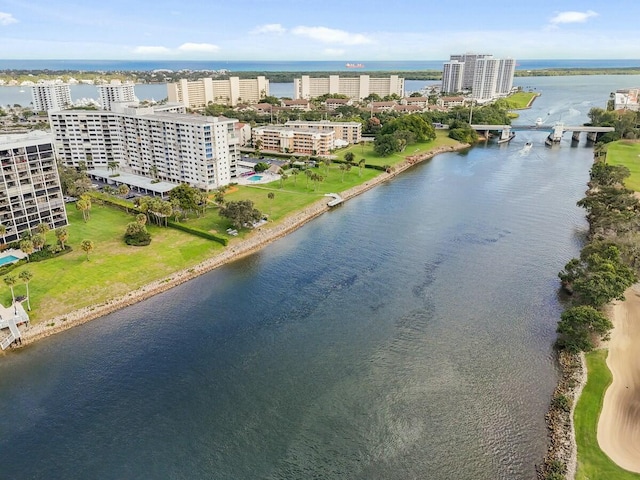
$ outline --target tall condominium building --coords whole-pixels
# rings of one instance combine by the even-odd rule
[[[118,80],[113,80],[108,84],[103,84],[97,85],[99,96],[99,102],[104,110],[112,110],[112,104],[116,102],[133,102],[137,100],[135,96],[134,86],[134,82],[127,82],[123,83]]]
[[[499,96],[504,95],[508,95],[511,91],[513,87],[513,81],[516,63],[515,59],[509,58],[504,59],[500,59],[498,69],[496,85],[496,94]]]
[[[252,139],[254,145],[260,144],[260,149],[264,151],[268,151],[284,153],[293,153],[303,155],[329,155],[335,147],[335,135],[333,130],[324,131],[316,129],[298,129],[285,126],[265,126],[252,129]]]
[[[297,129],[313,129],[323,131],[334,131],[336,141],[340,140],[349,144],[355,144],[360,143],[362,132],[362,124],[359,122],[343,122],[321,121],[310,121],[290,120],[285,123],[286,127]]]
[[[42,111],[46,112],[50,110],[57,110],[69,107],[72,103],[69,85],[64,83],[49,81],[42,82],[32,86],[32,98],[34,111]]]
[[[516,61],[510,58],[502,59],[495,59],[492,55],[482,54],[468,54],[450,55],[450,61],[444,63],[442,88],[444,92],[451,93],[458,90],[448,90],[455,86],[456,76],[456,70],[461,68],[463,73],[461,85],[462,89],[472,89],[471,98],[481,102],[488,101],[509,94],[513,86],[513,80]]]
[[[368,75],[361,75],[358,77],[341,77],[337,75],[321,78],[317,78],[303,75],[301,78],[294,79],[294,99],[307,99],[307,100],[328,94],[336,94],[345,95],[354,99],[361,100],[372,94],[376,94],[382,97],[394,94],[401,98],[405,96],[404,79],[394,75],[382,78],[373,78]]]
[[[496,96],[496,89],[499,66],[500,62],[498,59],[488,58],[477,59],[475,66],[475,72],[471,95],[473,99],[482,102],[488,101],[494,99]]]
[[[466,54],[450,55],[450,61],[457,61],[464,64],[464,69],[462,81],[462,89],[469,89],[473,87],[476,69],[476,64],[478,60],[492,57],[492,55],[484,54],[464,53]]]
[[[23,233],[31,230],[39,224],[44,222],[52,229],[68,225],[62,191],[56,164],[51,134],[35,131],[28,134],[16,135],[0,135],[0,161],[1,165],[0,186],[0,223],[7,228],[2,240],[5,243],[18,240]]]
[[[456,60],[452,60],[444,63],[442,82],[441,91],[444,93],[454,93],[462,91],[463,78],[465,69],[465,63]]]
[[[59,159],[64,165],[78,166],[83,162],[89,170],[106,172],[114,163],[118,165],[118,172],[175,184],[185,183],[198,188],[209,190],[230,183],[238,155],[237,150],[238,140],[234,127],[238,120],[221,117],[207,117],[173,112],[149,107],[144,108],[120,105],[117,111],[70,110],[49,113],[54,139],[54,145]],[[124,176],[117,182],[126,183]]]
[[[189,108],[202,108],[211,103],[235,106],[239,103],[259,103],[260,100],[269,95],[269,80],[262,76],[252,79],[239,79],[239,77],[231,77],[225,80],[215,80],[211,78],[204,78],[194,81],[190,81],[183,79],[177,82],[167,84],[168,101],[181,103]]]

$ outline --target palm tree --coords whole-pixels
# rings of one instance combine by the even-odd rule
[[[5,236],[7,232],[7,228],[6,225],[2,224],[0,224],[0,235],[2,238],[2,242],[5,243]]]
[[[30,239],[25,239],[21,241],[20,240],[19,246],[20,250],[24,252],[27,256],[28,263],[30,261],[29,256],[34,250],[34,244],[32,240]]]
[[[41,250],[44,246],[46,242],[46,237],[42,234],[38,233],[32,237],[31,241],[35,250]]]
[[[267,196],[271,201],[270,204],[269,214],[271,215],[272,207],[272,202],[275,197],[275,194],[273,192],[269,192]]]
[[[90,240],[83,240],[81,243],[81,248],[86,254],[87,259],[89,262],[89,253],[94,249],[94,245],[92,241]]]
[[[141,225],[145,225],[146,224],[148,219],[146,214],[142,213],[140,213],[136,215],[136,222]]]
[[[36,226],[36,231],[37,233],[42,235],[44,239],[44,243],[46,243],[46,236],[50,229],[49,225],[46,223],[42,222]]]
[[[312,171],[307,169],[306,171],[305,169],[305,175],[307,178],[306,184],[306,188],[308,188],[308,184],[310,179],[315,175]]]
[[[340,165],[339,163],[339,168],[341,171],[341,182],[344,182],[344,175],[346,171],[347,165],[348,164],[341,163]]]
[[[28,310],[31,311],[30,302],[29,283],[33,276],[32,272],[31,272],[27,270],[24,270],[17,276],[25,283],[27,292],[27,300]]]
[[[366,161],[364,158],[360,160],[358,164],[359,170],[359,176],[362,176],[362,169],[365,167]]]
[[[344,160],[349,164],[353,163],[354,159],[355,161],[355,157],[354,153],[350,152],[347,152],[344,156]]]
[[[292,169],[291,173],[294,177],[294,186],[296,186],[297,182],[297,176],[299,175],[300,171],[298,168],[293,168],[295,169]]]
[[[82,212],[83,216],[83,220],[86,222],[90,217],[91,201],[89,197],[84,194],[76,203],[76,208]]]
[[[68,239],[68,232],[66,228],[59,228],[55,230],[55,234],[61,246],[62,250],[66,249],[65,248],[65,243]]]
[[[3,278],[3,279],[6,285],[10,288],[12,296],[12,304],[15,303],[14,286],[17,282],[17,281],[16,277],[12,275],[9,275]]]
[[[127,185],[123,184],[120,184],[117,189],[117,193],[121,196],[127,196],[130,191],[129,187]]]

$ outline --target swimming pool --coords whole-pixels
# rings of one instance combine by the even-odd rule
[[[19,260],[19,258],[12,255],[8,255],[4,257],[1,257],[0,260],[0,266],[7,264],[13,263]]]
[[[253,175],[247,178],[248,181],[256,182],[261,180],[263,177],[260,175]]]

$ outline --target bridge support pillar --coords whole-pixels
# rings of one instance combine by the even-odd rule
[[[576,142],[579,142],[580,136],[580,132],[578,131],[574,131],[572,134],[572,140]]]
[[[551,138],[552,142],[557,143],[561,142],[563,133],[564,133],[564,128],[563,124],[556,124],[553,128],[553,130],[551,134]]]
[[[597,138],[597,132],[587,132],[587,140],[591,142],[596,142]]]
[[[501,141],[505,141],[510,139],[511,135],[511,129],[510,127],[506,127],[502,129],[500,139]]]

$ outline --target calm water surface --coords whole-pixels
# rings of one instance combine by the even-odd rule
[[[555,327],[561,308],[556,274],[568,259],[577,254],[586,232],[584,213],[574,205],[584,192],[593,151],[583,143],[571,148],[569,135],[559,148],[545,149],[543,132],[522,132],[508,145],[479,146],[467,152],[441,155],[353,200],[254,255],[224,267],[149,300],[0,358],[0,446],[4,478],[412,479],[532,479],[547,446],[544,416],[557,376],[552,349]],[[554,122],[559,114],[569,123],[584,122],[590,106],[603,106],[619,78],[603,77],[569,85],[555,79],[525,79],[543,94],[520,121],[529,123],[528,115]],[[526,141],[535,143],[529,152],[522,150]]]

